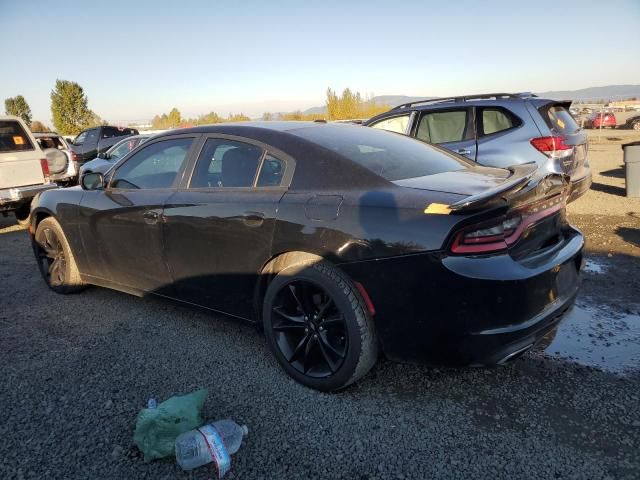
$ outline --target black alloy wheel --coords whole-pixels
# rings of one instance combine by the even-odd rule
[[[344,388],[364,376],[375,364],[378,354],[378,342],[372,317],[358,288],[344,272],[327,262],[321,260],[309,259],[293,263],[280,270],[270,283],[265,294],[262,319],[267,343],[282,367],[292,378],[308,387],[323,391],[334,391]]]
[[[35,248],[40,270],[45,280],[50,287],[62,287],[65,283],[65,278],[67,267],[67,261],[63,246],[57,235],[52,228],[46,227],[41,230],[41,233],[36,240]]]
[[[272,305],[273,319],[271,326],[278,347],[290,365],[298,371],[313,378],[324,378],[334,374],[343,364],[349,345],[344,314],[340,311],[331,297],[321,286],[307,280],[295,280],[280,289]]]
[[[51,216],[42,220],[37,226],[33,241],[33,249],[40,272],[48,287],[57,293],[64,294],[79,292],[87,286],[82,280],[71,249],[60,225],[56,219]]]

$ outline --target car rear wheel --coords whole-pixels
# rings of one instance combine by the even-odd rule
[[[333,391],[343,388],[356,381],[367,373],[377,361],[378,346],[372,319],[359,292],[345,274],[325,262],[309,261],[290,266],[279,272],[268,287],[264,302],[263,319],[265,335],[270,348],[285,371],[297,381],[309,387],[323,391]]]
[[[637,120],[639,121],[635,121],[632,125],[632,128],[637,131],[640,131],[640,120]]]
[[[49,217],[40,222],[36,230],[33,246],[39,269],[45,281],[50,288],[57,293],[65,294],[77,292],[85,288],[85,284],[81,281],[79,272],[76,265],[75,260],[61,226],[55,218]]]

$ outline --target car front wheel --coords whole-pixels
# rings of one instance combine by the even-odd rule
[[[324,261],[308,261],[287,267],[278,273],[269,286],[265,297],[263,315],[264,331],[270,348],[285,371],[297,381],[309,387],[323,391],[336,391],[356,381],[367,373],[377,361],[378,346],[373,322],[362,297],[352,281],[342,272]]]
[[[74,257],[63,231],[57,220],[51,216],[40,222],[37,227],[33,244],[34,252],[39,269],[47,285],[56,292],[62,294],[73,293],[84,289],[85,285],[81,280]]]

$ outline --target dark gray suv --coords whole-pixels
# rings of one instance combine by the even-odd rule
[[[569,112],[571,102],[543,99],[529,93],[510,94],[498,93],[424,100],[400,105],[365,122],[366,126],[402,133],[445,148],[486,166],[505,167],[517,164],[536,162],[541,170],[569,174],[571,181],[570,201],[574,200],[587,191],[591,184],[591,171],[587,158],[588,145],[586,132],[581,129]]]

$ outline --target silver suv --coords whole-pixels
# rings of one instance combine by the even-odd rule
[[[9,212],[13,211],[19,223],[24,224],[28,223],[31,199],[37,194],[43,191],[58,187],[49,180],[49,168],[47,158],[48,151],[43,151],[26,125],[20,118],[13,116],[0,116],[0,211],[5,215]]]
[[[586,132],[581,129],[569,112],[571,102],[543,99],[529,93],[510,94],[506,93],[496,93],[424,100],[400,105],[365,122],[366,126],[388,130],[409,135],[430,143],[436,144],[486,166],[507,167],[517,164],[535,162],[542,170],[570,175],[571,183],[569,201],[575,200],[589,189],[592,181],[591,171],[587,158],[588,145]]]

